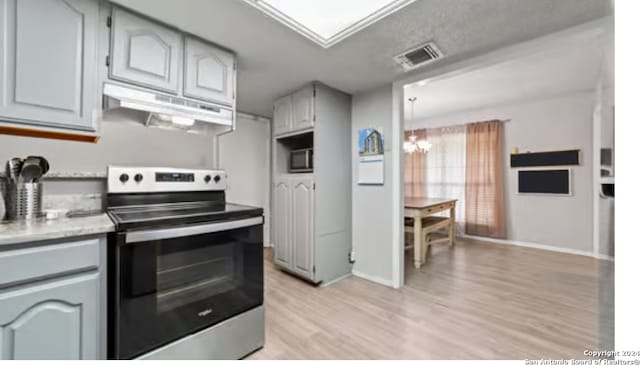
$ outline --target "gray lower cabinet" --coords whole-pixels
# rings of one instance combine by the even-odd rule
[[[314,208],[313,177],[307,177],[297,178],[292,178],[291,192],[292,190],[292,236],[293,258],[293,270],[300,275],[312,279],[313,277],[313,244],[314,234],[313,230],[314,224]]]
[[[28,286],[0,294],[0,360],[17,359],[22,360],[31,359],[58,359],[63,360],[98,359],[99,348],[97,299],[100,285],[99,274],[95,272]]]
[[[25,125],[50,127],[95,132],[99,105],[99,96],[97,86],[97,34],[99,5],[97,0],[0,0],[0,75],[0,118],[18,126]]]
[[[174,94],[179,93],[181,63],[182,57],[182,33],[136,15],[114,6],[112,13],[112,24],[109,77],[113,79]]]
[[[189,36],[185,37],[184,85],[183,94],[184,96],[225,105],[232,106],[234,101],[235,91],[235,58],[233,54]]]
[[[274,188],[273,201],[274,231],[274,261],[280,266],[286,268],[291,268],[292,258],[291,235],[291,192],[289,179],[281,178],[275,181]]]
[[[306,175],[284,175],[276,180],[274,188],[274,246],[275,251],[274,260],[277,265],[300,276],[315,282],[314,261],[314,181],[312,176]]]
[[[0,246],[0,360],[17,359],[101,359],[106,357],[106,301],[105,256],[106,236],[96,237],[84,237],[60,241],[41,241],[12,249]]]

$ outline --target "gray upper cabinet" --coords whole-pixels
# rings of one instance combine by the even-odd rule
[[[97,302],[99,287],[99,276],[98,272],[25,287],[0,294],[0,355],[0,359],[38,360],[53,359],[66,360],[97,359],[99,355],[98,317]]]
[[[0,85],[0,119],[17,124],[37,125],[92,132],[96,130],[97,109],[99,104],[99,95],[97,89],[97,36],[99,4],[93,0],[0,0]]]
[[[273,131],[274,135],[279,135],[293,133],[310,130],[314,127],[315,121],[315,85],[309,85],[292,94],[277,99],[274,104]]]
[[[292,130],[297,131],[313,127],[314,121],[314,91],[315,87],[311,85],[300,90],[292,95],[293,107],[293,111]]]
[[[276,135],[289,132],[291,129],[292,117],[292,100],[291,96],[287,96],[276,100],[274,105],[273,126],[273,134]]]
[[[192,37],[186,36],[185,38],[184,87],[183,92],[184,96],[231,106],[233,105],[235,90],[235,58],[233,54],[211,45],[200,41]]]
[[[112,13],[112,25],[109,77],[113,79],[174,94],[179,93],[181,63],[182,57],[182,33],[132,14],[114,6]]]

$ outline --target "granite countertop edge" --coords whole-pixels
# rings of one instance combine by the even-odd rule
[[[87,180],[91,180],[95,179],[100,180],[108,178],[106,172],[52,172],[50,171],[41,178],[44,180],[64,180],[68,179]],[[5,179],[6,175],[4,171],[0,171],[0,179]]]
[[[0,223],[0,246],[48,240],[86,236],[105,233],[114,231],[115,227],[107,213],[97,215],[84,217],[66,218],[51,220],[42,219],[30,222],[6,222]]]

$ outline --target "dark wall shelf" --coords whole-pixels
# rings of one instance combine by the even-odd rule
[[[511,158],[510,163],[511,167],[530,167],[553,166],[558,166],[581,165],[581,155],[580,150],[565,150],[563,151],[557,151],[541,152],[527,153],[511,154]]]

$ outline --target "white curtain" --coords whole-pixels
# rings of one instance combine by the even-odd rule
[[[465,204],[465,185],[466,163],[466,126],[456,126],[450,127],[431,129],[427,130],[427,139],[433,144],[426,157],[426,196],[430,198],[442,197],[459,199],[456,206],[456,225],[457,231],[464,232]],[[447,215],[450,212],[444,212],[443,215]]]

